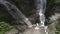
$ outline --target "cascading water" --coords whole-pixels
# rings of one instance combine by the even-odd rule
[[[46,34],[48,34],[47,30],[47,26],[43,25],[45,24],[45,15],[44,15],[46,7],[46,0],[36,0],[36,4],[38,12],[40,17],[39,16],[40,22],[41,25],[39,26],[44,27]]]
[[[32,23],[28,20],[29,19],[22,14],[22,13],[16,6],[5,0],[0,0],[0,4],[3,4],[8,10],[8,11],[13,17],[14,18],[20,21],[20,20],[24,22],[29,26],[27,27],[32,27]],[[47,29],[47,25],[46,28],[44,24],[45,22],[45,15],[44,15],[46,7],[46,0],[36,0],[36,4],[38,12],[40,17],[39,17],[42,28],[43,26],[46,33],[47,34],[48,34]],[[33,29],[33,33],[32,34],[34,33],[35,34],[38,32],[38,34],[40,34],[40,29],[39,31],[40,28],[38,22],[37,25],[34,30],[34,28],[31,29]],[[30,31],[31,31],[31,30],[30,29]],[[28,32],[27,31],[27,33],[28,33]],[[25,34],[25,33],[24,32],[24,34]]]
[[[30,27],[32,27],[32,23],[28,20],[29,19],[22,14],[22,13],[16,6],[5,0],[0,0],[0,4],[3,4],[8,10],[8,11],[13,17],[14,18],[18,20],[20,20],[24,22]],[[13,10],[15,11],[12,11]]]
[[[44,15],[46,7],[46,0],[36,0],[36,4],[38,12],[40,17],[39,16],[40,22],[44,27],[45,18],[45,15]]]

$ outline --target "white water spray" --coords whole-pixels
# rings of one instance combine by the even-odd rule
[[[32,27],[32,23],[29,21],[27,17],[23,15],[23,14],[16,6],[5,0],[0,0],[0,4],[3,4],[8,10],[8,11],[13,17],[14,18],[18,20],[20,20],[24,22],[29,26],[27,27]],[[13,11],[12,12],[12,10],[13,10]]]
[[[38,30],[39,28],[39,24],[37,22],[35,29]]]

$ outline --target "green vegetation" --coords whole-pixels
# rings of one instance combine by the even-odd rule
[[[2,34],[9,29],[13,27],[8,24],[4,22],[0,22],[0,34]]]
[[[57,21],[59,21],[57,25],[56,26],[56,34],[60,34],[60,20]],[[56,5],[60,6],[60,0],[56,0],[55,4],[56,2]]]
[[[58,23],[56,26],[56,34],[60,34],[60,19]]]

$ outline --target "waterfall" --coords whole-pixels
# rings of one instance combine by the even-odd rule
[[[45,19],[45,15],[44,15],[46,7],[46,0],[36,0],[36,4],[38,12],[40,17],[39,17],[41,25],[42,26],[44,26]]]
[[[32,27],[32,24],[24,14],[23,16],[23,14],[16,6],[5,0],[0,0],[0,4],[2,4],[8,9],[8,13],[10,13],[13,17],[14,18],[18,20],[20,20],[24,22],[30,27]],[[12,10],[13,10],[13,11],[12,12]]]
[[[46,2],[48,1],[44,0],[36,0],[36,7],[38,11],[39,15],[39,19],[41,24],[40,26],[44,27],[45,33],[48,34],[47,30],[47,26],[43,25],[45,24],[45,15],[44,15],[46,7]]]
[[[16,6],[5,0],[0,0],[0,4],[3,4],[7,8],[9,14],[10,13],[14,19],[20,20],[19,21],[22,21],[25,22],[28,25],[28,27],[32,27],[32,30],[30,30],[32,32],[32,34],[34,33],[34,34],[37,34],[37,31],[40,34],[40,30],[39,29],[40,29],[40,27],[39,24],[37,23],[36,27],[34,26],[34,27],[32,27],[32,24],[25,15],[23,15],[23,13]],[[45,16],[44,13],[45,13],[45,9],[46,9],[46,0],[36,0],[36,6],[39,14],[39,19],[42,27],[44,27],[44,30],[43,30],[45,32],[44,34],[46,33],[47,34],[49,33],[47,32],[47,26],[44,25],[45,24]],[[29,31],[27,31],[27,34]],[[34,28],[35,27],[35,29]],[[34,30],[32,31],[32,30]],[[25,33],[24,34],[25,34]]]

